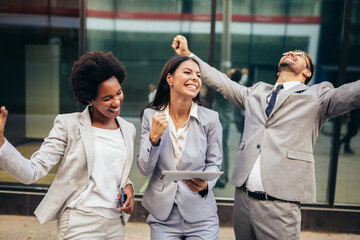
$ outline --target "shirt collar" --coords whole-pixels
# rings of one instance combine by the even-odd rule
[[[199,120],[198,117],[198,104],[193,101],[192,102],[192,103],[190,111],[190,116],[191,116],[197,119],[198,120]]]
[[[301,83],[300,81],[291,81],[282,83],[280,84],[283,84],[283,87],[284,91],[285,91],[289,89],[298,85],[298,84],[302,84]],[[274,87],[275,90],[276,88],[280,83],[276,83]]]
[[[199,120],[198,117],[198,106],[199,106],[196,102],[192,101],[192,104],[190,110],[189,116],[196,118],[198,120]],[[169,103],[167,106],[162,112],[166,114],[167,120],[169,121],[168,117],[169,118],[170,117],[169,112]]]

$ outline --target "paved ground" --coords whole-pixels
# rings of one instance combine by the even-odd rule
[[[0,240],[47,240],[56,239],[56,223],[55,221],[41,225],[35,217],[10,215],[0,215]],[[301,236],[300,240],[360,240],[360,235],[348,234],[328,233],[306,232],[301,232]],[[126,227],[126,233],[125,240],[150,240],[149,233],[149,228],[146,223],[139,223],[129,222]],[[219,240],[234,240],[233,228],[228,227],[221,227],[220,231]]]

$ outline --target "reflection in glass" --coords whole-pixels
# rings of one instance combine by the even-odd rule
[[[68,81],[73,63],[78,57],[78,31],[79,25],[78,12],[78,1],[29,1],[25,0],[11,1],[0,0],[0,17],[1,53],[2,79],[7,79],[1,83],[0,103],[10,111],[6,126],[6,138],[28,159],[40,146],[44,137],[48,135],[56,115],[77,110],[77,105],[72,95],[71,87]],[[48,176],[40,180],[35,184],[43,184],[47,185],[51,183],[58,168],[54,167]],[[7,173],[0,169],[0,182],[19,182]]]
[[[359,132],[360,124],[360,109],[356,109],[348,113],[343,116],[343,122],[341,130],[341,135],[338,164],[338,169],[336,185],[335,200],[335,204],[359,204],[360,194],[359,190],[360,178],[359,172],[360,166],[360,136]]]

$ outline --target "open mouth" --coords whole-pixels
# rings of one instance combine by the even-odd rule
[[[297,61],[297,57],[287,56],[286,56],[284,60],[287,60],[285,59],[289,58],[293,61],[296,62]]]
[[[192,90],[197,90],[198,86],[197,88],[197,85],[189,84],[185,84],[185,87]]]
[[[119,107],[111,109],[108,109],[109,112],[113,114],[119,114],[120,110],[120,105]]]

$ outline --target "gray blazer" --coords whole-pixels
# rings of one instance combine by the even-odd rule
[[[159,178],[162,170],[176,170],[175,160],[173,158],[173,153],[170,136],[169,129],[167,128],[161,138],[161,142],[159,147],[153,147],[149,139],[149,134],[152,124],[152,118],[156,110],[147,108],[144,112],[142,120],[142,127],[140,149],[140,153],[138,157],[137,164],[141,173],[146,176],[152,174],[147,188],[142,200],[142,205],[156,218],[163,221],[167,219],[172,209],[175,199],[182,217],[189,222],[194,222],[203,220],[214,214],[217,210],[216,204],[212,189],[215,186],[216,180],[208,181],[208,188],[209,190],[207,196],[201,197],[199,193],[194,193],[182,182],[176,182],[164,181]],[[198,111],[198,119],[194,117],[190,116],[190,123],[185,148],[182,156],[181,163],[178,170],[211,171],[219,171],[222,160],[222,128],[217,113],[203,107],[199,106]]]
[[[1,148],[0,159],[0,166],[20,181],[26,184],[30,184],[47,175],[51,168],[61,161],[56,176],[47,193],[35,211],[35,213],[41,224],[58,218],[71,201],[75,199],[86,187],[93,167],[95,155],[94,137],[92,131],[91,121],[88,107],[81,113],[61,114],[56,117],[53,127],[48,137],[46,137],[39,150],[32,155],[30,160],[25,158],[10,144],[4,145],[5,149]],[[127,153],[127,158],[121,181],[121,188],[132,181],[128,178],[133,159],[133,150],[136,131],[134,126],[120,117],[116,117],[126,145]],[[125,224],[129,216],[123,213],[123,220]]]
[[[323,82],[309,87],[303,84],[298,85],[282,93],[279,97],[270,116],[266,117],[265,110],[267,106],[266,99],[272,92],[273,85],[260,82],[249,88],[244,87],[228,79],[226,75],[211,67],[196,56],[193,57],[200,63],[203,82],[220,93],[233,104],[245,110],[245,125],[243,137],[238,151],[236,164],[233,173],[231,182],[238,187],[242,186],[248,177],[257,157],[261,152],[261,173],[264,189],[269,195],[283,200],[312,202],[316,201],[316,193],[314,160],[313,151],[315,142],[320,131],[328,119],[339,116],[360,106],[360,81],[342,85],[338,88],[334,88],[330,82]]]

